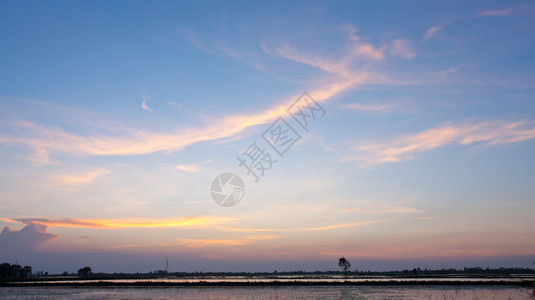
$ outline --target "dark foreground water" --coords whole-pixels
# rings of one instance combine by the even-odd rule
[[[284,286],[262,287],[248,286],[246,287],[4,287],[0,288],[0,299],[442,299],[482,299],[530,299],[529,289],[504,286],[464,286],[460,287],[452,286],[353,286]]]

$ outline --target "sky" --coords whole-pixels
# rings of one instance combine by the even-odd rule
[[[338,258],[345,256],[357,270],[469,267],[532,267],[535,248],[535,2],[524,1],[130,1],[0,1],[0,230],[0,260],[54,273],[73,272],[86,265],[96,272],[147,272],[164,268],[168,257],[170,271],[248,271],[337,270]],[[234,195],[242,200],[234,206],[219,206],[210,190],[219,185],[218,176],[229,172],[244,184],[223,182],[222,195]]]

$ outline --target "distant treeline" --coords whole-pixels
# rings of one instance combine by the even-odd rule
[[[25,279],[29,277],[31,275],[32,271],[32,267],[30,266],[25,266],[23,267],[17,264],[3,263],[0,266],[0,280],[16,280]]]
[[[473,267],[469,268],[465,267],[462,269],[458,269],[452,268],[435,270],[415,268],[411,270],[381,272],[361,271],[354,270],[356,271],[351,274],[364,275],[417,275],[415,276],[422,275],[511,275],[515,274],[522,275],[529,275],[534,274],[534,269],[530,268],[506,268],[502,267],[498,268],[489,268]]]
[[[348,275],[378,276],[385,275],[419,276],[422,275],[518,275],[534,275],[534,270],[530,268],[496,268],[494,269],[477,267],[469,268],[465,267],[462,269],[456,269],[452,268],[435,270],[415,268],[413,270],[391,271],[365,271],[359,270],[349,271]],[[199,272],[189,273],[185,272],[173,273],[168,273],[172,275],[194,275],[217,276],[233,275],[236,276],[270,276],[313,275],[338,275],[345,274],[341,271],[316,271],[312,272],[302,271],[289,271],[279,272],[276,271],[272,272],[256,272],[252,273],[248,272]],[[161,274],[161,271],[154,273],[152,272],[148,274]]]
[[[22,280],[32,278],[38,279],[44,277],[81,277],[104,278],[153,278],[169,276],[181,277],[194,276],[296,276],[315,275],[322,276],[343,275],[344,273],[340,271],[319,271],[309,272],[305,271],[241,272],[168,272],[164,270],[159,270],[146,273],[91,273],[89,267],[82,268],[76,273],[70,273],[66,271],[60,274],[50,274],[42,271],[32,274],[32,266],[26,266],[23,267],[17,264],[4,263],[0,265],[0,280]],[[420,276],[462,275],[500,276],[521,275],[534,275],[534,269],[530,268],[486,268],[476,267],[459,269],[452,268],[435,270],[416,268],[411,270],[393,271],[369,271],[358,270],[350,271],[345,275],[360,276],[401,276],[405,277]],[[80,272],[86,269],[90,272]]]
[[[413,270],[391,271],[361,271],[357,270],[348,272],[348,275],[371,276],[417,276],[440,275],[497,275],[501,276],[520,275],[534,275],[534,270],[530,268],[494,268],[496,269],[478,267],[470,268],[466,267],[462,269],[456,269],[452,268],[435,270],[415,268]],[[141,278],[152,277],[173,276],[177,277],[198,276],[284,276],[319,275],[343,275],[344,273],[340,271],[315,271],[311,272],[303,271],[289,271],[257,272],[204,272],[200,271],[194,272],[166,272],[164,269],[147,273],[92,273],[91,277],[127,278]],[[74,273],[70,274],[65,272],[59,276],[74,276],[79,275]]]

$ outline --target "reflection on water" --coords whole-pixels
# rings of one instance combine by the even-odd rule
[[[251,287],[159,287],[155,288],[135,287],[72,287],[68,288],[48,287],[10,287],[0,288],[0,298],[5,299],[471,299],[530,299],[528,295],[528,289],[510,287],[466,286],[461,287],[449,286],[402,287],[398,286],[283,286],[261,287],[249,286]]]

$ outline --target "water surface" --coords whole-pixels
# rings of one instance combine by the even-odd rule
[[[136,299],[443,299],[530,299],[528,289],[505,286],[464,286],[460,287],[452,286],[307,286],[271,286],[267,287],[253,286],[238,287],[6,287],[0,288],[0,298],[5,299]]]

